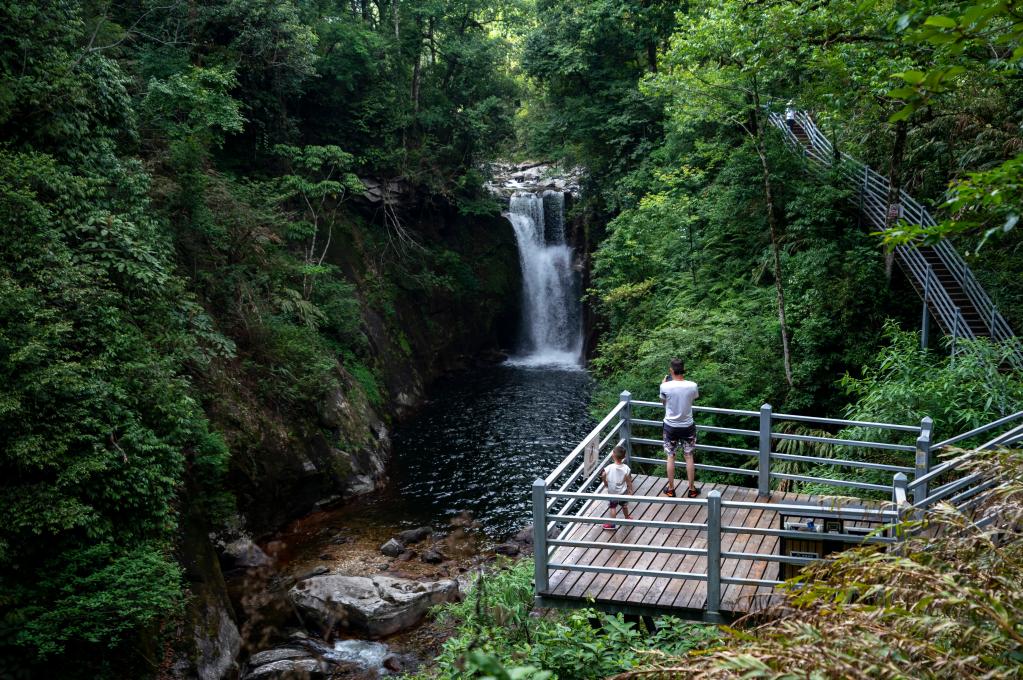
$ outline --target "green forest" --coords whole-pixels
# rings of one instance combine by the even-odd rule
[[[292,520],[385,484],[394,434],[428,403],[436,381],[515,351],[524,288],[507,199],[486,190],[498,162],[579,171],[581,188],[566,204],[565,231],[581,284],[583,363],[594,383],[585,406],[599,420],[626,389],[652,396],[673,356],[701,386],[699,405],[908,424],[932,417],[936,442],[1023,410],[1023,245],[1023,3],[1015,1],[663,0],[10,0],[0,10],[0,678],[239,678],[261,642],[249,639],[217,536],[246,534],[262,546]],[[724,628],[667,618],[656,627],[594,610],[533,611],[532,560],[504,563],[477,579],[463,601],[430,614],[446,635],[441,650],[405,678],[911,678],[1018,677],[1023,674],[1023,464],[1016,450],[981,454],[971,474],[996,480],[997,527],[985,531],[949,508],[905,520],[928,525],[933,542],[915,534],[896,554],[868,546],[806,570],[786,596],[789,613]],[[904,263],[952,243],[989,306],[964,302],[951,325]],[[883,230],[867,220],[860,187],[882,183]],[[265,677],[376,677],[309,669]],[[812,128],[832,155],[821,156],[801,135]],[[894,461],[864,448],[861,460],[883,468]],[[868,472],[849,479],[891,485],[891,475]],[[708,481],[745,485],[740,476],[710,473]],[[933,224],[912,219],[916,201],[934,216]],[[796,482],[791,491],[826,493],[811,483]],[[791,470],[817,477],[810,463]]]

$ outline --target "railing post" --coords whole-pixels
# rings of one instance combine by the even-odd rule
[[[707,498],[707,611],[709,615],[714,616],[718,614],[720,607],[721,525],[721,493],[716,489],[709,492]]]
[[[924,417],[921,421],[921,432],[916,441],[915,468],[915,480],[929,473],[930,463],[930,456],[933,422],[930,417]],[[924,483],[914,487],[913,496],[913,501],[916,506],[928,496],[928,485]]]
[[[771,404],[763,404],[760,409],[759,449],[758,454],[758,495],[762,498],[770,498],[770,461],[771,443],[772,409]]]
[[[929,264],[925,271],[925,276],[923,300],[922,322],[921,329],[921,349],[927,349],[929,337],[929,314],[928,301],[930,290],[932,271]]]
[[[952,335],[952,341],[950,357],[950,364],[954,366],[955,359],[957,348],[957,341],[960,317],[962,316],[960,308],[958,306],[954,308]]]
[[[907,476],[902,472],[894,474],[893,483],[893,493],[892,500],[898,515],[899,524],[907,520],[906,514],[907,510],[904,504],[908,503],[908,481]],[[905,531],[900,527],[896,527],[894,531],[896,538],[905,539]],[[901,552],[903,546],[899,545],[896,549],[897,552]]]
[[[539,595],[545,593],[548,588],[548,566],[546,506],[546,482],[542,479],[535,479],[532,488],[534,555],[535,566],[534,571],[535,593]]]
[[[631,432],[631,393],[627,390],[620,393],[620,401],[626,403],[620,412],[620,419],[623,424],[621,430],[621,436],[624,441],[624,445],[626,450],[626,465],[631,466],[632,451]]]

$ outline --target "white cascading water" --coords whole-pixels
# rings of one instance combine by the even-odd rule
[[[564,193],[546,190],[542,195],[534,193],[517,193],[511,197],[507,217],[513,226],[517,242],[522,273],[523,300],[522,305],[522,338],[518,356],[513,357],[508,363],[525,366],[580,366],[582,348],[581,303],[579,277],[573,266],[573,251],[565,242],[564,225]]]

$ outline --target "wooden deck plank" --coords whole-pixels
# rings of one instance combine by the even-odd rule
[[[659,606],[670,606],[678,592],[688,586],[698,586],[701,582],[695,579],[674,579],[663,587],[655,601]],[[694,568],[703,559],[693,555],[675,555],[666,566],[666,570],[695,573],[702,570]],[[680,537],[680,541],[688,547],[702,549],[706,549],[706,532],[702,530],[688,530]],[[699,522],[706,523],[706,514],[703,506],[699,506]],[[723,497],[730,499],[732,491],[727,487],[720,487]],[[711,488],[705,488],[704,498]]]
[[[661,611],[705,609],[706,603],[706,583],[700,580],[556,570],[551,570],[547,597],[576,600],[592,598],[609,606],[628,605]],[[551,562],[673,572],[706,573],[706,556],[608,549],[597,546],[590,548],[557,547]],[[566,539],[598,543],[624,543],[693,548],[706,548],[705,530],[697,529],[669,529],[653,527],[619,527],[613,532],[602,529],[599,523],[579,523],[571,527]],[[706,520],[706,505],[671,505],[663,503],[644,502],[643,497],[658,494],[665,482],[664,478],[647,475],[636,475],[636,493],[631,510],[633,519],[703,524]],[[721,584],[721,610],[736,615],[758,610],[779,596],[768,586]],[[778,554],[779,537],[740,532],[721,535],[721,552]],[[722,525],[778,529],[779,513],[769,507],[753,508],[726,508],[722,509]],[[721,577],[776,580],[780,572],[778,563],[765,560],[722,559]],[[753,502],[757,500],[757,489],[706,483],[703,496],[715,489],[721,492],[723,501]],[[827,507],[826,501],[807,494],[774,492],[769,502]],[[585,515],[592,517],[609,517],[607,503],[596,499],[585,506]]]
[[[588,564],[596,554],[595,550],[584,548],[573,548],[559,547],[555,555],[558,559],[552,559],[555,563],[576,564]],[[566,595],[578,579],[580,572],[565,570],[558,570],[549,577],[549,592]],[[599,526],[592,524],[575,524],[565,536],[565,540],[582,541],[589,541],[599,534]],[[601,512],[597,502],[591,502],[583,505],[580,511],[587,516],[593,516]]]
[[[592,597],[597,598],[606,585],[606,581],[613,575],[607,574],[583,573],[580,578],[580,582],[572,591],[578,596]],[[620,527],[612,533],[604,530],[602,536],[596,540],[604,542],[623,542],[638,543],[635,537],[651,527]],[[637,500],[632,514],[633,519],[656,520],[662,509],[659,504],[647,503]],[[623,562],[631,556],[637,551],[616,550],[602,550],[606,559],[603,566],[621,567]],[[653,493],[657,486],[656,480],[649,478],[642,487],[637,486],[635,495],[637,499]]]
[[[759,561],[751,567],[748,578],[755,579],[777,579],[779,573],[779,564],[775,562]],[[736,607],[752,612],[756,595],[764,586],[748,586],[742,586],[737,597]],[[759,535],[755,551],[764,554],[779,554],[779,542],[777,537],[771,536]],[[778,512],[765,512],[764,515],[754,526],[761,528],[773,528],[778,526]],[[773,588],[766,589],[773,592]]]
[[[632,603],[638,603],[641,599],[641,595],[644,591],[638,590],[647,586],[653,579],[649,577],[630,576],[624,581],[616,596]],[[682,538],[688,530],[680,529],[660,529],[657,535],[652,539],[651,545],[679,547],[690,547]],[[672,505],[668,521],[683,522],[700,522],[701,505]],[[637,567],[644,569],[662,569],[668,555],[664,553],[646,553],[637,563]]]
[[[757,563],[762,565],[762,561],[727,559],[723,563],[721,572],[723,577],[729,577],[746,578]],[[734,538],[728,551],[754,553],[758,552],[759,541],[753,541],[754,535],[741,533],[728,534]],[[731,584],[723,584],[721,608],[727,611],[735,611],[739,593],[742,586]],[[732,525],[751,526],[757,526],[762,515],[767,511],[760,509],[749,511],[742,521],[736,521]],[[721,551],[727,550],[723,546]]]
[[[669,582],[687,583],[691,580],[661,579],[650,577],[641,577],[630,597],[631,602],[655,605]],[[651,568],[666,571],[693,571],[683,566],[705,558],[689,555],[677,555],[659,554],[653,562]],[[695,548],[704,548],[706,543],[705,530],[699,529],[672,529],[669,539],[674,545]],[[688,521],[699,523],[707,523],[705,506],[699,505],[694,519]],[[712,490],[726,491],[725,485],[704,485],[702,498]]]
[[[597,574],[577,571],[564,571],[565,575],[558,585],[557,590],[551,589],[552,593],[568,596],[575,596],[583,592]],[[571,548],[572,553],[564,563],[604,566],[611,555],[611,551],[598,548]],[[606,531],[598,524],[590,523],[576,525],[568,535],[567,540],[598,542]],[[587,516],[601,516],[608,512],[606,502],[594,501],[587,510]],[[649,480],[637,480],[636,489],[638,495],[643,490],[651,488],[653,482]]]
[[[618,600],[618,592],[629,579],[635,580],[639,577],[620,575],[609,575],[605,587],[601,589],[596,599],[605,600]],[[645,527],[636,536],[634,541],[638,544],[663,546],[667,530],[654,527]],[[637,551],[632,551],[622,562],[622,567],[646,569],[653,557],[653,553]],[[665,503],[649,503],[650,508],[656,510],[651,517],[657,521],[685,521],[672,517],[674,507]],[[652,493],[656,493],[660,487],[656,485],[652,488]]]
[[[558,593],[567,596],[574,596],[578,593],[583,593],[597,575],[593,573],[574,571],[569,571],[567,576],[559,586]],[[578,564],[585,564],[593,566],[605,566],[611,555],[611,551],[600,548],[572,548],[575,553],[571,563]],[[598,524],[578,524],[569,535],[568,540],[602,542],[603,537],[607,532]],[[597,500],[591,503],[587,515],[601,517],[606,515],[608,510],[606,502]],[[651,487],[651,482],[646,480],[637,480],[637,492]]]
[[[688,600],[682,598],[686,593],[680,593],[680,597],[676,599],[675,606],[689,608],[706,607],[706,588],[691,593]],[[731,515],[722,515],[722,525],[735,526],[745,526],[749,521],[750,514],[753,510],[746,508],[732,511]],[[721,552],[728,552],[742,549],[741,535],[734,533],[722,534],[721,545]],[[721,572],[722,576],[730,576],[739,565],[740,561],[732,559],[722,559]],[[740,493],[736,496],[735,500],[743,502],[756,501],[756,490],[739,487]],[[730,611],[727,606],[728,584],[722,584],[719,608],[726,611]]]
[[[684,607],[689,600],[699,598],[704,601],[706,597],[706,582],[695,579],[679,582],[678,587],[668,590],[657,600],[658,604],[665,606],[680,606]],[[689,556],[679,562],[678,569],[695,573],[706,573],[707,567],[706,557]],[[742,487],[726,486],[718,489],[722,492],[722,500],[745,500]],[[724,508],[722,514],[722,524],[731,523],[738,521],[737,517],[749,510]],[[693,538],[694,547],[706,548],[706,537],[705,532],[700,532]],[[721,550],[726,550],[725,545],[728,534],[724,534]],[[680,601],[684,604],[674,604]]]

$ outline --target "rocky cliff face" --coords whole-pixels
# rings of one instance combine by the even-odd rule
[[[420,196],[406,186],[375,185],[387,189],[370,192],[335,228],[329,259],[355,287],[352,308],[360,310],[362,332],[368,345],[360,357],[338,354],[331,381],[299,411],[283,409],[255,385],[243,359],[223,365],[203,376],[205,393],[216,395],[205,408],[233,451],[229,485],[240,515],[210,541],[192,519],[183,529],[181,552],[190,584],[184,620],[179,623],[170,677],[222,678],[237,673],[238,630],[216,554],[224,568],[240,568],[227,545],[247,544],[320,505],[371,492],[385,480],[392,424],[418,407],[430,382],[445,372],[500,357],[500,347],[513,335],[519,312],[519,267],[511,226],[496,211],[486,215],[466,216],[436,197]],[[413,242],[403,251],[388,251],[390,220],[397,220]]]
[[[409,192],[384,212],[379,201],[365,201],[336,231],[328,258],[354,286],[368,345],[365,358],[338,356],[335,381],[305,414],[281,414],[246,390],[243,380],[227,379],[217,391],[228,397],[208,406],[215,420],[225,426],[236,459],[231,484],[248,531],[254,536],[274,531],[289,519],[313,509],[319,503],[335,501],[374,490],[384,480],[392,423],[416,409],[428,385],[443,373],[497,356],[504,340],[513,336],[518,315],[520,274],[511,226],[498,214],[466,217],[447,204],[427,201]],[[404,252],[380,252],[386,216],[397,216],[415,243]]]

